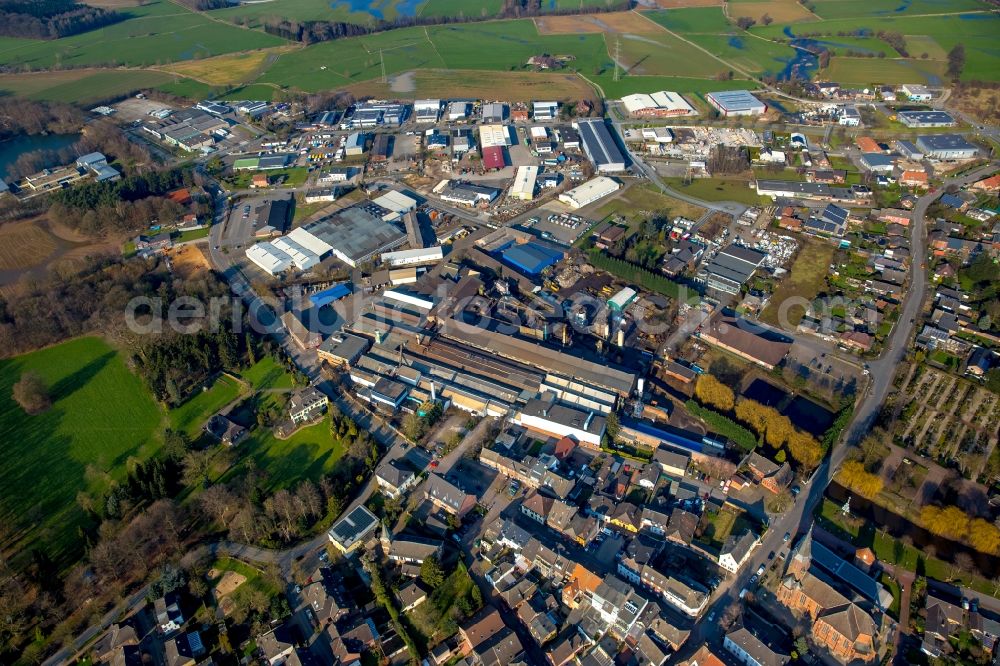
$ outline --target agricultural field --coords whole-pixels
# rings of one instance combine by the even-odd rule
[[[179,406],[170,410],[169,415],[171,426],[174,430],[183,432],[193,439],[197,438],[207,420],[214,414],[238,398],[241,392],[240,384],[232,377],[225,375],[220,375],[210,386],[198,391],[188,398]]]
[[[881,83],[895,83],[907,81],[939,85],[943,79],[947,65],[941,61],[908,59],[854,58],[836,56],[830,59],[830,66],[823,71],[824,77],[837,81],[844,85],[864,86]]]
[[[835,251],[834,245],[802,235],[796,238],[802,244],[787,277],[780,283],[774,292],[767,307],[761,314],[761,320],[772,325],[779,324],[779,314],[783,303],[791,298],[804,299],[811,302],[825,286],[825,279]],[[804,307],[787,308],[788,323],[794,326],[798,325],[805,313]]]
[[[34,72],[30,74],[14,74],[0,75],[0,91],[37,100],[68,102],[86,104],[128,94],[137,90],[154,87],[178,78],[173,76],[159,72],[136,70],[111,70],[105,71],[89,69],[46,72]]]
[[[626,74],[673,76],[683,75],[696,77],[711,78],[727,69],[727,67],[679,38],[664,32],[660,34],[634,35],[622,35],[617,41],[610,35],[606,36],[609,52],[613,54],[616,47],[620,49],[621,59],[620,66],[624,69]]]
[[[541,98],[569,101],[590,97],[593,89],[584,79],[572,73],[518,72],[496,72],[485,78],[480,71],[421,69],[398,74],[385,83],[375,80],[350,85],[348,89],[357,97],[368,96],[379,98],[391,97],[405,99],[461,97],[476,98],[499,98],[511,101],[529,101]]]
[[[139,379],[129,371],[122,356],[100,338],[84,337],[0,362],[0,439],[5,445],[0,462],[0,523],[10,530],[3,535],[3,545],[25,554],[39,547],[61,565],[74,561],[83,547],[76,528],[86,524],[86,514],[77,501],[78,492],[94,494],[104,491],[112,481],[124,478],[127,465],[134,460],[144,460],[155,454],[160,445],[157,433],[164,415]],[[27,370],[41,376],[50,389],[52,408],[36,416],[28,416],[11,398],[12,387]]]
[[[888,17],[931,14],[948,14],[967,11],[984,10],[989,9],[989,5],[978,0],[813,0],[815,14],[824,19],[831,19],[861,17]]]
[[[681,9],[669,11],[657,11],[647,12],[643,15],[670,30],[680,33],[695,33],[722,34],[737,30],[735,26],[726,18],[721,7],[712,6]]]
[[[636,34],[661,32],[658,28],[639,12],[623,12],[583,15],[544,16],[535,18],[534,21],[540,34],[569,34],[592,33],[631,33]]]
[[[894,417],[889,429],[895,442],[948,466],[955,466],[973,480],[978,478],[997,446],[1000,417],[1000,397],[979,385],[929,366],[913,364],[900,369],[902,379],[896,399]]]
[[[285,40],[257,31],[247,30],[217,22],[165,0],[155,0],[149,4],[129,9],[131,19],[96,30],[55,40],[29,40],[0,37],[0,64],[33,68],[97,66],[149,66],[240,51],[284,45]]]
[[[215,96],[218,90],[207,84],[189,79],[176,78],[177,80],[157,85],[156,89],[166,93],[191,100],[201,100]],[[266,99],[270,99],[269,95]]]
[[[717,56],[726,62],[756,75],[775,75],[783,70],[796,56],[795,50],[790,46],[756,38],[751,35],[701,34],[694,34],[687,37],[691,41]]]
[[[249,52],[181,62],[166,66],[162,69],[214,86],[233,85],[250,81],[257,77],[267,62],[272,62],[281,53],[287,51],[285,47]]]
[[[782,23],[791,23],[817,20],[816,16],[796,0],[735,0],[728,5],[729,15],[735,17],[747,16],[761,22],[762,17],[769,15],[774,21]]]

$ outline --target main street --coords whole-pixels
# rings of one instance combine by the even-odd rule
[[[882,355],[869,363],[870,381],[840,442],[835,444],[830,454],[818,467],[790,509],[774,518],[758,548],[736,576],[731,577],[715,590],[708,609],[695,626],[683,654],[688,655],[705,642],[720,639],[717,620],[730,605],[737,601],[740,592],[760,566],[770,563],[769,553],[778,553],[792,544],[797,533],[805,531],[812,520],[812,514],[824,495],[826,487],[846,458],[852,446],[856,445],[869,430],[889,392],[896,369],[904,357],[925,299],[926,289],[926,210],[946,187],[967,185],[989,174],[997,167],[992,164],[947,181],[941,187],[924,194],[915,205],[910,237],[912,256],[909,278],[909,284],[899,318],[887,341]],[[787,543],[783,540],[786,533],[792,535]]]

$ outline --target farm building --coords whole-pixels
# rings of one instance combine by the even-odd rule
[[[537,166],[522,166],[517,168],[517,172],[509,193],[511,197],[527,201],[532,201],[539,169]]]
[[[483,165],[486,170],[497,170],[506,167],[506,161],[503,148],[500,146],[483,147],[482,154]]]
[[[529,275],[536,275],[540,273],[546,268],[559,262],[564,256],[562,252],[535,242],[531,242],[513,246],[502,253],[503,259],[511,265]]]
[[[510,132],[507,126],[500,124],[486,124],[479,127],[480,144],[483,148],[497,146],[502,147],[511,146]]]
[[[724,116],[753,115],[760,115],[766,112],[767,106],[747,90],[738,90],[736,91],[726,91],[714,92],[706,94],[705,99]]]
[[[413,105],[415,120],[418,123],[436,123],[439,117],[442,102],[438,99],[425,99],[423,100],[415,100]]]
[[[443,259],[443,251],[441,246],[435,247],[411,249],[385,253],[381,257],[382,262],[394,267],[405,266],[410,266],[431,263],[435,263]]]
[[[625,171],[625,160],[611,132],[602,118],[595,118],[591,119],[578,119],[573,125],[580,133],[583,146],[585,152],[599,173],[609,173]]]
[[[262,242],[253,245],[247,249],[245,253],[248,259],[263,270],[273,276],[281,273],[291,268],[293,262],[290,256],[269,242]]]
[[[621,101],[630,115],[637,117],[653,117],[657,118],[690,115],[694,115],[695,111],[687,101],[678,93],[666,91],[662,91],[649,94],[634,94],[623,97]]]
[[[946,160],[969,159],[976,157],[979,152],[978,147],[967,141],[962,135],[955,134],[921,135],[916,142],[918,148],[922,150],[926,157],[931,159]]]
[[[599,176],[559,195],[559,200],[574,208],[580,208],[596,201],[617,191],[621,186],[616,180],[603,176]]]
[[[951,127],[957,124],[954,118],[948,113],[941,111],[900,111],[897,115],[899,122],[908,127],[915,128],[947,127]]]

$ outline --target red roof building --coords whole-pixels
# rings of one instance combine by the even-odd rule
[[[506,163],[502,147],[496,146],[491,146],[483,148],[483,160],[484,168],[488,170],[503,169],[506,165]]]
[[[870,137],[863,136],[856,139],[856,144],[862,153],[882,153],[883,151],[876,141]]]
[[[192,201],[191,194],[188,188],[181,188],[168,193],[167,198],[180,205],[189,205]]]

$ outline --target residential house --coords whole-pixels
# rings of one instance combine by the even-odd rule
[[[443,545],[442,541],[409,534],[390,536],[387,529],[383,528],[382,545],[387,557],[394,562],[420,565],[427,559],[439,556]]]
[[[747,460],[748,467],[756,482],[769,491],[776,494],[780,492],[790,484],[793,478],[793,474],[787,462],[777,463],[768,459],[754,451],[749,456]]]
[[[154,601],[154,613],[160,631],[165,634],[169,634],[179,630],[185,621],[180,604],[180,594],[176,591],[171,591]]]
[[[329,401],[326,395],[322,393],[313,386],[294,392],[288,403],[289,416],[293,423],[298,424],[308,421],[325,412]]]
[[[697,527],[700,521],[700,517],[693,513],[685,510],[679,507],[675,507],[670,515],[669,524],[664,534],[669,540],[685,545],[690,545],[694,538]]]
[[[644,507],[641,512],[640,517],[640,529],[648,532],[657,536],[663,536],[667,530],[670,518],[668,514],[649,507]]]
[[[397,460],[389,460],[380,464],[376,471],[376,481],[382,493],[391,498],[398,498],[407,490],[417,483],[417,477],[414,471],[403,463]]]
[[[748,529],[739,535],[732,534],[727,538],[720,551],[719,560],[719,565],[731,573],[736,573],[749,557],[758,542],[758,537],[752,530]]]
[[[709,646],[703,644],[690,659],[682,663],[681,666],[727,666],[726,662],[716,655]]]
[[[649,602],[635,591],[629,583],[610,573],[602,581],[592,595],[591,604],[593,608],[612,634],[619,637],[624,637],[629,633]]]
[[[467,514],[476,504],[476,496],[468,493],[439,474],[433,473],[428,476],[424,489],[424,497],[437,507],[460,518]]]
[[[120,623],[115,623],[96,641],[92,649],[94,660],[98,662],[107,662],[124,647],[138,646],[140,637],[136,629],[134,617]]]
[[[722,646],[741,663],[750,666],[785,666],[791,659],[790,655],[786,655],[766,644],[757,636],[745,627],[739,627],[726,634]]]
[[[609,523],[628,532],[637,533],[641,526],[640,508],[630,502],[621,502],[615,506],[608,518]]]
[[[260,653],[270,666],[279,666],[286,663],[295,650],[294,639],[291,628],[287,625],[283,624],[258,637],[256,642]]]
[[[317,569],[306,584],[301,587],[301,596],[303,600],[309,607],[310,618],[316,627],[322,627],[336,622],[349,614],[347,602],[343,599],[343,589],[338,581],[334,576],[332,570],[326,567]]]
[[[459,635],[461,642],[461,652],[468,657],[477,666],[511,666],[523,655],[523,647],[516,635],[504,622],[498,610],[492,606],[487,606],[467,625],[459,628]]]
[[[553,499],[532,491],[523,501],[521,505],[521,513],[538,523],[542,524],[546,524],[554,503]]]
[[[167,640],[164,644],[164,666],[194,666],[197,662],[198,658],[206,652],[198,632],[192,631]]]
[[[232,420],[227,415],[219,413],[212,416],[206,424],[204,429],[207,433],[227,446],[232,446],[237,444],[244,438],[247,433],[246,428]]]
[[[400,605],[402,612],[406,613],[414,609],[427,599],[427,592],[418,581],[413,580],[399,588],[396,594],[397,599]]]

